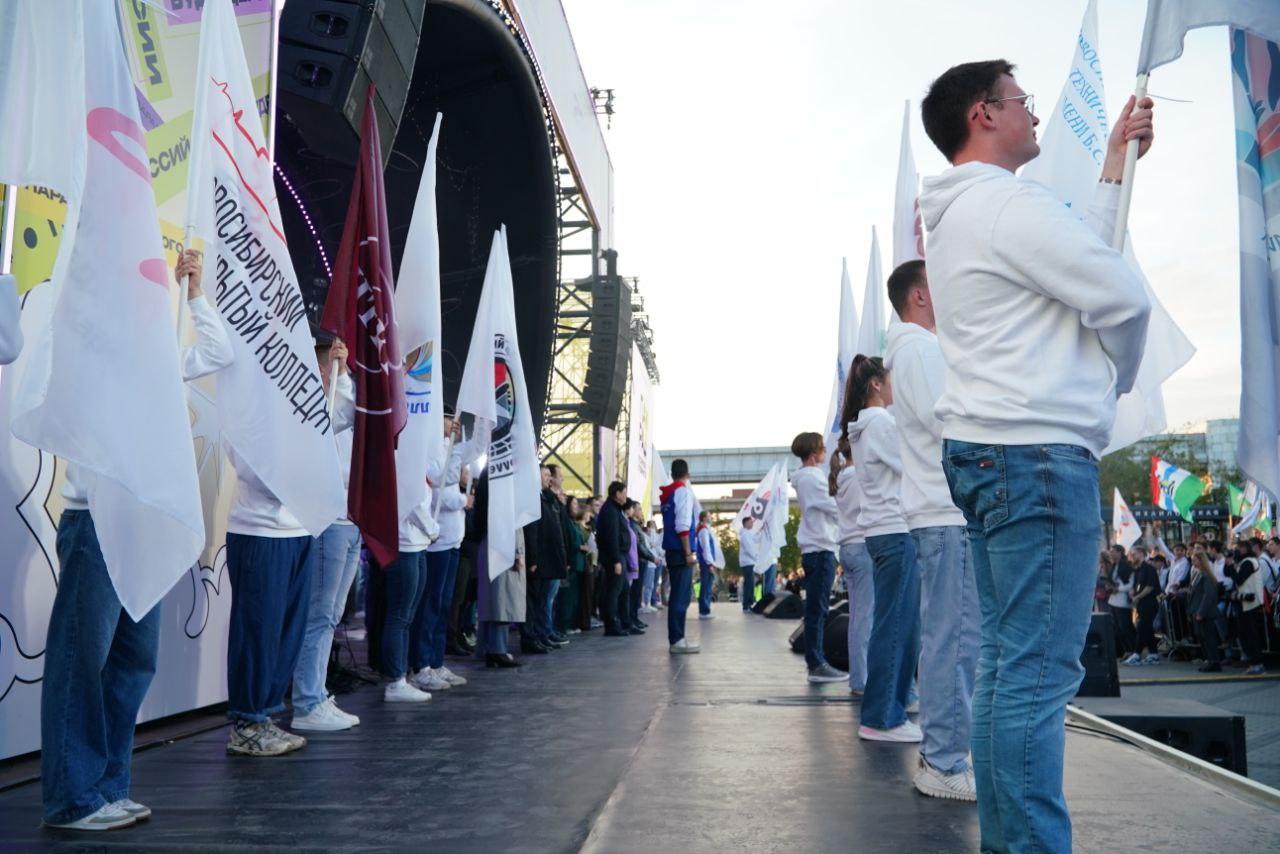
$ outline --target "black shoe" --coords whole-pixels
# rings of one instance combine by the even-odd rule
[[[477,636],[473,633],[464,633],[460,639],[461,645],[465,648],[469,648],[473,651],[475,650],[477,643]]]
[[[521,651],[526,654],[548,654],[548,648],[535,641],[521,641]]]
[[[451,641],[446,643],[446,647],[445,651],[446,655],[454,657],[468,657],[475,652],[473,650],[469,652],[467,651],[456,643]]]
[[[539,642],[550,650],[556,650],[568,645],[568,641],[558,641],[555,639],[549,637]]]
[[[637,627],[641,629],[646,629],[650,626],[646,623],[637,619],[634,624]]]
[[[517,668],[522,665],[515,657],[508,653],[500,654],[493,654],[491,653],[486,655],[485,659],[487,668]]]
[[[550,635],[550,639],[562,645],[565,645],[569,643],[569,639],[567,635],[558,632]]]
[[[604,637],[623,637],[628,636],[628,632],[608,629],[604,633]]]
[[[643,635],[647,632],[642,628],[636,627],[632,627],[629,631],[629,635]]]
[[[1222,672],[1222,667],[1218,664],[1207,664],[1199,668],[1198,667],[1198,672],[1207,673],[1213,673]]]

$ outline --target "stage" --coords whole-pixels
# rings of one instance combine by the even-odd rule
[[[92,835],[40,830],[39,785],[26,785],[0,793],[0,851],[25,851],[117,848],[123,850],[387,850],[565,852],[715,851],[976,851],[977,830],[974,806],[925,798],[910,787],[914,747],[861,743],[856,739],[857,708],[840,685],[813,688],[804,681],[804,662],[785,647],[793,622],[742,616],[737,605],[721,604],[713,621],[690,620],[691,637],[703,641],[703,654],[673,658],[666,652],[664,615],[652,615],[649,635],[638,638],[579,636],[559,654],[526,657],[527,666],[515,672],[454,667],[472,683],[440,694],[423,707],[386,706],[372,687],[340,698],[341,706],[362,716],[362,725],[347,733],[314,735],[304,750],[278,759],[228,758],[225,728],[147,749],[135,757],[133,797],[154,808],[154,819],[131,829]],[[1067,788],[1079,851],[1226,850],[1280,850],[1280,813],[1212,785],[1121,742],[1072,730],[1068,736]]]

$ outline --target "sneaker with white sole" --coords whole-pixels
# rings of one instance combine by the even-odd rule
[[[226,749],[229,754],[248,756],[277,756],[290,752],[291,748],[288,743],[276,735],[266,722],[237,721],[233,724]]]
[[[858,733],[860,740],[903,743],[918,743],[922,741],[922,732],[919,726],[909,720],[897,726],[886,730],[863,725],[859,727]]]
[[[146,806],[128,798],[124,798],[116,801],[113,805],[119,808],[133,817],[138,821],[143,821],[149,819],[152,814],[152,810]]]
[[[1143,661],[1147,665],[1157,665],[1163,662],[1160,655],[1154,653],[1146,656]]]
[[[1122,661],[1122,664],[1129,666],[1138,666],[1143,664],[1143,659],[1136,653],[1134,653]]]
[[[917,700],[911,703],[906,707],[905,712],[909,714],[918,714],[920,710],[919,705],[919,701]]]
[[[288,746],[290,751],[297,750],[306,746],[307,742],[306,738],[286,730],[280,727],[272,720],[269,718],[264,722],[276,737],[284,742]]]
[[[671,645],[669,650],[671,654],[693,654],[700,653],[700,646],[695,643],[690,643],[687,639],[683,638]]]
[[[945,774],[931,766],[920,756],[918,769],[913,779],[914,787],[922,794],[936,798],[972,802],[977,802],[976,783],[971,769],[953,774]]]
[[[436,675],[452,686],[457,687],[467,684],[468,680],[466,678],[452,672],[449,668],[443,666],[435,670]]]
[[[360,718],[357,716],[339,708],[336,704],[332,695],[329,695],[325,701],[329,708],[340,717],[348,720],[353,727],[360,725]]]
[[[709,620],[714,619],[715,614],[708,613],[706,614],[699,614],[698,619],[703,620]]]
[[[291,724],[295,729],[303,731],[326,732],[335,732],[349,729],[354,725],[326,700],[315,706],[310,712],[300,715],[295,713]]]
[[[392,703],[425,703],[431,699],[431,694],[409,684],[404,677],[402,677],[387,684],[384,690],[384,701]]]
[[[86,831],[99,831],[116,829],[132,826],[137,822],[137,818],[129,813],[119,806],[119,802],[105,804],[88,815],[74,821],[62,823],[43,822],[46,827],[71,830]]]
[[[808,681],[811,683],[820,683],[847,682],[850,675],[846,672],[838,670],[829,664],[825,662],[818,667],[808,672]]]
[[[426,667],[408,676],[408,683],[421,691],[428,692],[446,690],[452,686],[442,678],[432,668]]]

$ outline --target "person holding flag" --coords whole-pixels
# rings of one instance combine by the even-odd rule
[[[759,547],[759,535],[754,529],[755,518],[748,516],[742,520],[739,536],[739,555],[738,559],[742,586],[740,596],[741,607],[744,614],[750,614],[755,602],[755,567],[757,551]]]

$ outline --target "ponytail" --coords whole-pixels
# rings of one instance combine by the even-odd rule
[[[841,415],[841,441],[846,449],[849,445],[848,428],[849,423],[856,421],[861,411],[865,406],[871,380],[877,379],[883,380],[888,374],[880,357],[869,357],[863,354],[859,354],[854,357],[846,384]]]

